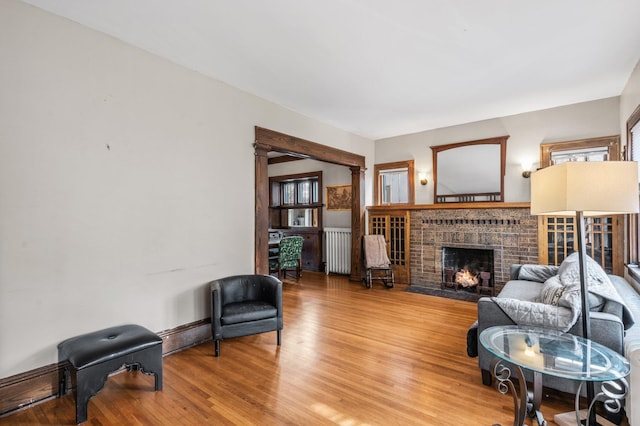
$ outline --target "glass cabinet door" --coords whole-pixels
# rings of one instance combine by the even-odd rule
[[[539,220],[540,231],[539,242],[542,247],[540,259],[540,263],[559,266],[567,256],[577,250],[577,238],[574,217],[558,216],[541,216]],[[600,264],[607,273],[614,274],[619,274],[616,264],[621,252],[615,246],[621,215],[615,216],[591,217],[585,217],[585,238],[587,254]]]

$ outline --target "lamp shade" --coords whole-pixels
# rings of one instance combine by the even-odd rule
[[[627,213],[637,213],[639,208],[638,163],[629,161],[605,161],[601,162],[567,162],[545,168],[535,172],[531,176],[531,215],[571,215],[581,211],[586,216],[600,216]]]

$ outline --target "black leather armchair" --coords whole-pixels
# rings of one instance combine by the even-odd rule
[[[255,334],[272,331],[277,331],[277,344],[281,345],[281,331],[283,327],[282,288],[282,283],[278,278],[268,275],[237,275],[215,280],[210,283],[212,314],[211,322],[212,332],[215,348],[215,357],[219,356],[220,348],[220,341],[224,339]]]

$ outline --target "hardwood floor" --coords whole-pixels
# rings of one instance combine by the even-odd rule
[[[405,292],[406,285],[387,290],[378,282],[368,289],[343,277],[306,272],[300,281],[286,280],[284,286],[284,327],[281,347],[276,346],[276,332],[222,341],[220,358],[213,357],[213,343],[209,342],[164,358],[164,390],[153,392],[153,377],[137,372],[124,372],[111,377],[103,389],[88,403],[89,425],[226,425],[237,424],[290,425],[331,424],[350,425],[474,425],[513,424],[513,402],[511,394],[501,395],[495,388],[482,386],[476,358],[466,356],[466,331],[476,318],[476,303]],[[69,394],[62,398],[52,399],[1,419],[0,425],[75,424],[74,398]],[[572,400],[568,395],[550,394],[543,399],[543,411],[550,425],[555,414],[572,410]]]

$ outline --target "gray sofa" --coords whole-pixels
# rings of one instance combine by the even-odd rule
[[[626,407],[627,416],[632,426],[640,426],[640,406],[633,411],[631,400],[640,397],[640,287],[636,283],[618,276],[608,275],[614,287],[637,322],[626,330],[623,321],[623,307],[616,302],[605,300],[603,304],[590,312],[591,338],[625,356],[631,362],[630,387]],[[493,356],[477,342],[477,335],[487,328],[499,325],[513,325],[514,322],[491,297],[483,297],[478,302],[478,321],[469,330],[467,351],[470,356],[478,356],[478,363],[481,370],[483,384],[490,386],[492,381],[490,366]],[[510,278],[497,297],[515,299],[539,303],[544,280],[557,272],[557,267],[537,265],[527,265],[525,274],[521,272],[522,265],[511,265]],[[546,375],[543,381],[544,386],[564,392],[575,394],[579,383]],[[567,332],[577,335],[582,335],[581,318]],[[532,372],[524,372],[528,380],[532,380]]]

